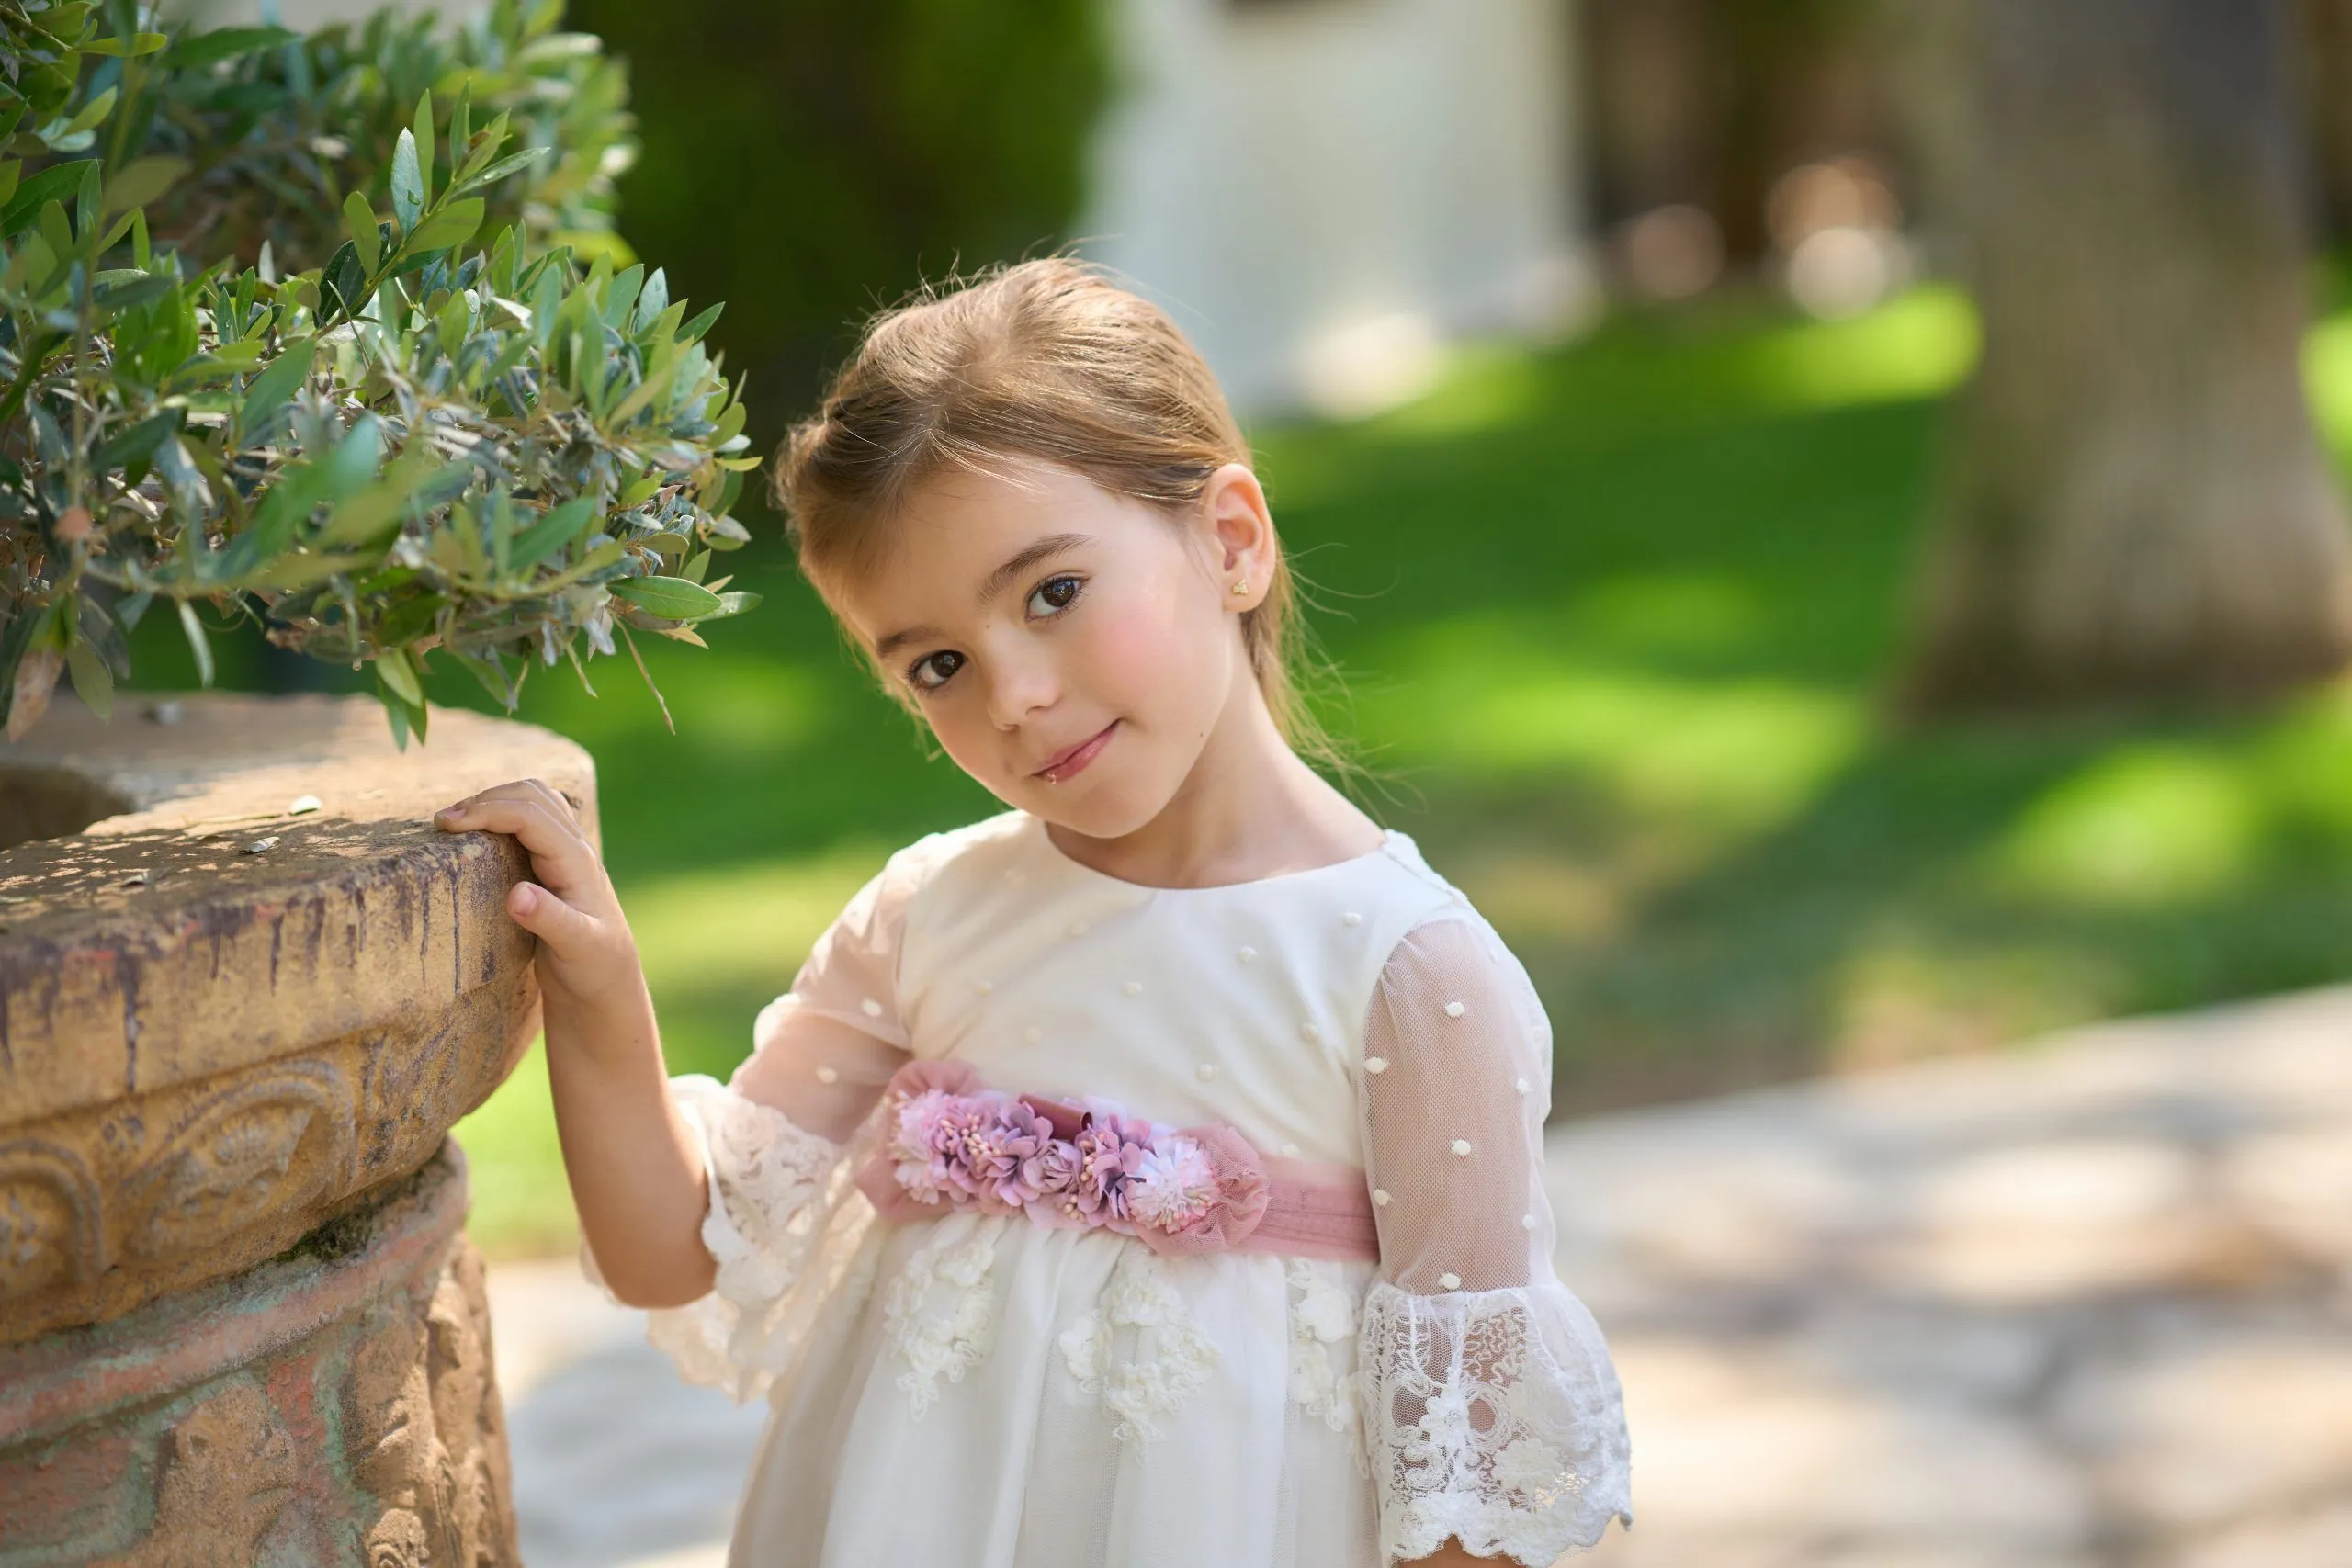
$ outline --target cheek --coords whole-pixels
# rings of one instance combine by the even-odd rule
[[[935,704],[924,711],[924,719],[939,745],[959,767],[984,784],[991,783],[1001,770],[998,758],[1000,737],[983,705],[976,702],[957,700]]]
[[[1198,607],[1182,593],[1163,590],[1138,594],[1091,619],[1078,671],[1086,686],[1131,713],[1166,712],[1172,703],[1190,707],[1194,687],[1223,687],[1224,666],[1216,655],[1217,617],[1204,618]]]

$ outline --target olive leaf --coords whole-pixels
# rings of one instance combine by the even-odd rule
[[[612,593],[658,616],[678,621],[694,621],[718,613],[723,608],[720,596],[686,579],[663,575],[623,580],[611,585]]]

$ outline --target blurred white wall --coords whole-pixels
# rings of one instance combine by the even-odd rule
[[[1478,333],[1555,333],[1585,318],[1596,299],[1579,187],[1572,0],[1102,0],[1111,16],[1120,83],[1093,147],[1090,207],[1076,228],[1082,248],[1167,307],[1207,355],[1242,411],[1360,414],[1405,400],[1427,384],[1447,340]],[[167,0],[170,11],[214,26],[253,21],[270,9],[297,28],[364,15],[376,0]],[[466,0],[441,0],[445,16],[472,9]]]
[[[1083,247],[1167,307],[1209,357],[1237,405],[1257,412],[1299,407],[1341,414],[1369,412],[1409,396],[1427,381],[1444,340],[1469,333],[1555,331],[1589,307],[1591,288],[1582,237],[1571,94],[1571,0],[1113,0],[1123,86],[1098,138]]]

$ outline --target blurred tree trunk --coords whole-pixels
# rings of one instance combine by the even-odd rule
[[[2301,0],[2304,90],[2318,168],[2318,184],[2326,231],[2332,242],[2352,237],[2352,0]]]
[[[1669,204],[1698,205],[1717,220],[1731,262],[1746,266],[1770,254],[1767,203],[1775,183],[1794,166],[1824,158],[1880,150],[1892,115],[1874,57],[1873,23],[1880,6],[1908,7],[1920,0],[1578,0],[1587,135],[1597,217],[1609,225]]]
[[[2301,173],[2290,90],[2285,0],[1946,0],[1963,6],[1970,153],[1958,192],[1962,263],[1984,319],[1984,357],[1959,407],[1905,688],[1910,707],[1928,711],[2256,694],[2342,668],[2352,654],[2352,535],[2304,401],[2298,355],[2307,318]]]

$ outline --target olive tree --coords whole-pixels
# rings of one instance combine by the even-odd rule
[[[610,180],[629,147],[618,72],[592,38],[557,31],[560,3],[500,4],[462,28],[386,17],[303,38],[269,27],[172,37],[126,0],[0,0],[0,711],[13,738],[37,720],[61,676],[102,715],[129,667],[126,631],[149,613],[176,615],[209,683],[211,649],[200,605],[299,652],[369,668],[396,739],[426,732],[422,675],[436,655],[469,671],[511,712],[530,668],[635,649],[631,628],[701,645],[695,627],[756,602],[710,576],[713,555],[748,542],[729,511],[751,468],[741,395],[704,341],[718,307],[694,315],[610,233]]]

